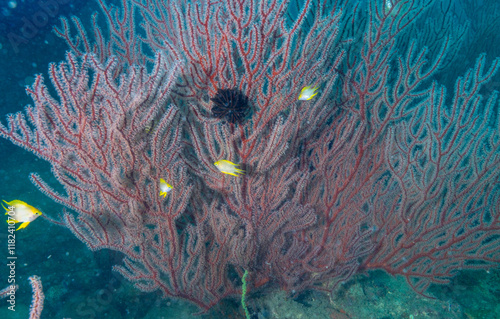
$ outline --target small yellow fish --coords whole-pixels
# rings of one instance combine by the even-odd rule
[[[214,164],[220,172],[231,175],[235,176],[239,176],[236,174],[245,174],[244,170],[242,170],[235,167],[240,165],[238,165],[226,160],[220,160],[214,163]]]
[[[6,222],[22,223],[17,229],[17,230],[25,228],[29,225],[28,224],[43,214],[40,211],[34,207],[22,201],[18,200],[14,200],[10,202],[3,200],[9,207],[5,207],[2,203],[2,207],[7,210],[6,214],[10,217]],[[12,210],[10,209],[12,206]]]
[[[316,86],[313,88],[309,86],[307,86],[302,89],[298,99],[303,101],[312,99],[317,94],[316,90],[318,89]]]
[[[174,188],[169,184],[162,178],[160,178],[160,196],[166,197],[167,193],[172,189]]]

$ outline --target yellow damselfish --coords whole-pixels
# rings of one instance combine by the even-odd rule
[[[235,167],[240,165],[231,162],[227,160],[220,160],[214,163],[214,164],[220,172],[231,175],[235,176],[239,176],[236,174],[245,174],[244,170],[242,170]]]
[[[22,223],[17,229],[17,230],[25,228],[29,225],[28,224],[43,214],[40,211],[34,207],[22,201],[18,200],[14,200],[10,202],[3,200],[9,207],[5,207],[2,203],[2,207],[7,210],[6,214],[10,217],[6,222]]]
[[[302,89],[298,99],[303,101],[312,99],[317,94],[316,90],[319,89],[316,87],[307,86]]]
[[[174,188],[169,184],[162,178],[160,178],[160,196],[166,197],[167,193],[172,189]]]

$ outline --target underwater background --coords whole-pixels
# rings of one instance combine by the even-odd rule
[[[0,318],[28,318],[33,293],[27,277],[36,275],[41,278],[45,295],[44,308],[40,318],[245,318],[238,300],[226,300],[205,314],[194,316],[198,308],[182,300],[161,297],[160,293],[143,293],[110,268],[124,257],[118,252],[106,250],[92,252],[67,229],[52,224],[40,217],[24,230],[16,232],[15,250],[17,255],[15,277],[19,288],[16,293],[16,312],[10,311],[6,299],[0,300]],[[267,294],[250,294],[246,300],[253,318],[368,318],[386,319],[397,318],[500,318],[500,271],[496,269],[475,271],[462,271],[448,286],[433,285],[428,291],[434,299],[426,298],[414,292],[403,278],[390,276],[380,270],[356,275],[330,295],[315,291],[307,291],[292,297],[283,292]],[[47,75],[48,63],[62,61],[68,48],[66,43],[52,32],[52,28],[59,25],[60,16],[78,16],[84,24],[89,24],[91,15],[100,9],[94,1],[59,1],[53,16],[41,16],[41,1],[30,0],[6,1],[0,1],[0,120],[5,123],[6,114],[19,111],[32,102],[25,92],[25,87],[33,83],[35,73]],[[51,174],[49,164],[2,138],[0,142],[0,194],[2,200],[10,201],[16,199],[27,202],[51,216],[57,216],[63,209],[39,191],[29,180],[29,173],[37,172],[46,180],[56,182]],[[0,284],[1,288],[8,286],[9,269],[7,265],[7,228],[5,222],[0,229]],[[500,56],[499,19],[497,19],[490,38],[482,40],[496,44],[497,52],[487,52],[489,57]],[[24,24],[39,18],[26,42],[16,38]],[[500,80],[497,75],[494,88],[500,89]]]

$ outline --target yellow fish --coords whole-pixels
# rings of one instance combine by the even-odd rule
[[[34,207],[22,201],[18,200],[14,200],[10,202],[3,200],[8,206],[8,208],[1,204],[7,212],[5,213],[10,217],[6,222],[12,221],[15,223],[22,223],[17,229],[17,230],[25,228],[29,225],[28,224],[43,214],[40,211]],[[12,210],[10,209],[12,206]]]
[[[316,86],[313,88],[309,86],[307,86],[302,89],[298,99],[303,101],[312,99],[317,94],[316,90],[318,89]]]
[[[167,193],[172,189],[174,188],[169,184],[162,178],[160,178],[160,196],[166,197]]]
[[[214,163],[214,164],[220,172],[231,175],[235,176],[239,176],[236,174],[245,174],[244,170],[242,170],[235,167],[240,165],[238,165],[226,160],[220,160]]]

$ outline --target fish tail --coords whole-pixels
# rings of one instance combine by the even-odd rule
[[[15,230],[17,231],[21,229],[26,228],[29,224],[31,222],[24,222]]]

